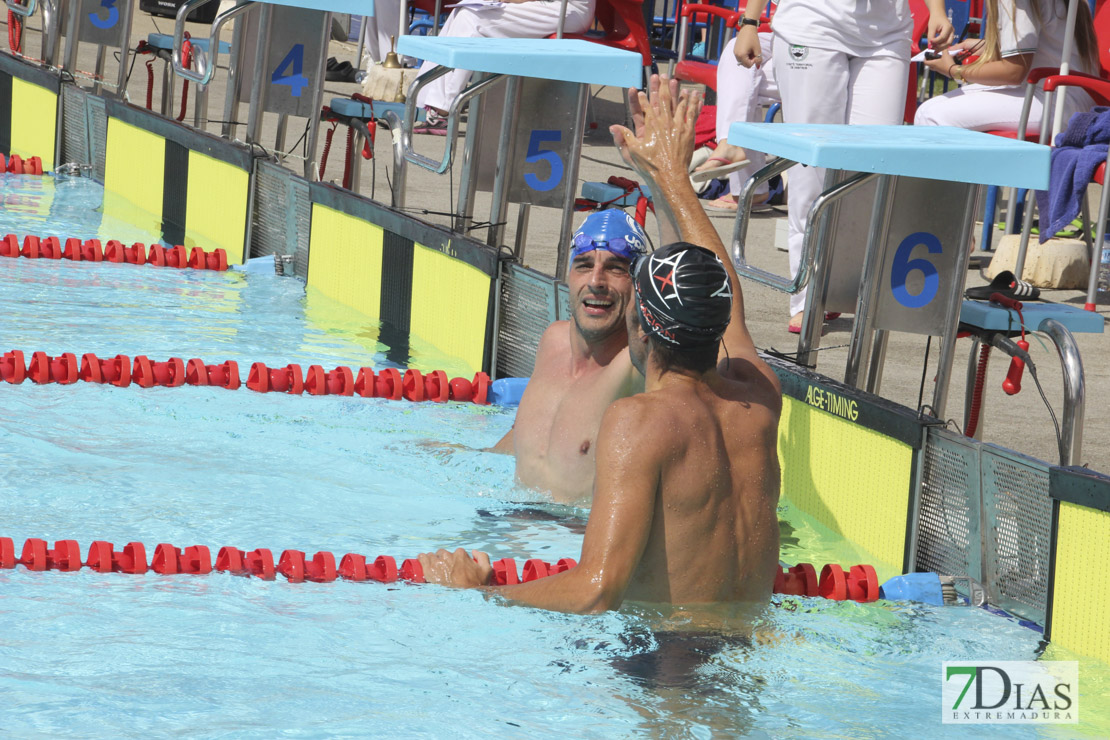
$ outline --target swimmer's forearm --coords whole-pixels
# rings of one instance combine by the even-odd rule
[[[620,596],[609,592],[600,585],[600,578],[593,578],[580,565],[568,571],[527,583],[508,586],[483,587],[484,591],[508,600],[514,604],[567,613],[585,614],[598,613],[618,608],[622,600]]]
[[[514,428],[511,428],[494,446],[486,448],[483,451],[510,455],[515,454],[514,436]]]

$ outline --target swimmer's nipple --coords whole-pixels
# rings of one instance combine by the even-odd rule
[[[584,455],[588,453],[590,448],[591,443],[589,439],[586,439],[580,447],[580,453]]]

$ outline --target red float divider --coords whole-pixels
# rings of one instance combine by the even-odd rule
[[[254,576],[264,580],[274,580],[276,572],[271,551],[267,549],[258,549],[248,553],[231,547],[224,547],[219,550],[214,570],[228,572],[234,575],[247,576]]]
[[[149,388],[155,385],[166,387],[179,387],[185,383],[186,377],[184,362],[179,358],[171,358],[165,362],[152,362],[146,356],[140,355],[133,358],[132,381],[137,385],[144,388]]]
[[[131,362],[127,356],[121,355],[108,359],[101,359],[91,353],[86,353],[82,358],[81,364],[78,376],[80,380],[87,382],[112,384],[118,387],[125,387],[131,384]]]
[[[13,569],[19,562],[15,556],[14,548],[14,544],[11,538],[4,537],[0,537],[0,569]]]
[[[185,372],[185,382],[190,385],[203,386],[215,386],[231,390],[237,389],[242,385],[237,362],[230,360],[218,365],[205,365],[202,360],[195,358],[188,361]]]
[[[26,367],[23,353],[18,350],[12,350],[4,354],[0,359],[0,379],[11,384],[21,384],[26,377]]]
[[[141,542],[130,542],[120,551],[115,551],[112,543],[105,541],[94,541],[89,547],[86,564],[92,570],[104,573],[118,573],[141,574],[146,573],[148,569],[145,547]]]
[[[117,240],[109,240],[102,250],[100,240],[92,239],[82,242],[77,238],[66,238],[64,248],[58,236],[41,237],[34,235],[26,235],[21,249],[17,236],[8,233],[0,242],[0,256],[34,258],[65,259],[76,261],[127,263],[138,265],[148,264],[159,267],[188,268],[215,271],[226,271],[228,267],[226,251],[220,247],[208,253],[200,247],[194,247],[187,254],[185,246],[177,245],[168,248],[154,243],[148,248],[138,241],[127,247]]]
[[[520,582],[514,559],[504,558],[492,563],[493,575],[491,581],[492,585],[514,585]]]
[[[209,547],[202,545],[197,545],[179,549],[165,543],[157,544],[151,564],[151,570],[163,575],[182,574],[189,574],[202,575],[210,573],[212,569]]]
[[[11,174],[20,175],[42,175],[43,171],[40,157],[33,156],[25,160],[16,154],[10,154],[5,162],[4,156],[0,153],[0,171],[5,171]]]
[[[307,561],[304,552],[297,550],[285,550],[281,555],[277,568],[277,572],[284,576],[291,582],[297,583],[307,581],[326,583],[336,580],[337,573],[334,555],[326,551],[317,552],[311,561]]]
[[[801,596],[820,596],[828,599],[841,601],[850,599],[858,602],[865,603],[876,601],[879,597],[879,585],[876,572],[871,565],[860,565],[852,566],[847,574],[841,566],[836,564],[828,564],[823,567],[818,580],[814,566],[803,562],[784,571],[777,569],[773,591],[777,593]]]
[[[35,384],[44,384],[54,382],[60,384],[73,384],[79,379],[79,366],[75,356],[71,353],[64,353],[57,357],[49,357],[43,352],[34,352],[27,370],[27,375]]]
[[[261,362],[256,362],[251,367],[247,383],[248,389],[260,392],[285,392],[295,395],[303,393],[303,378],[300,366],[296,364],[290,364],[283,368],[271,369]]]
[[[374,386],[376,397],[392,400],[401,400],[402,396],[402,379],[398,370],[394,368],[384,368],[377,373]]]

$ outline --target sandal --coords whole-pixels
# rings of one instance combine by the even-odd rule
[[[699,170],[691,173],[690,178],[692,182],[697,183],[719,178],[738,170],[746,166],[751,162],[747,159],[737,161],[733,161],[723,157],[717,156],[713,156],[706,159],[706,164],[714,162],[724,163],[717,166]]]
[[[972,287],[965,290],[965,297],[974,300],[989,300],[992,294],[999,293],[1005,297],[1017,300],[1039,300],[1040,290],[1026,281],[1018,280],[1011,271],[1002,271],[996,275],[989,285]]]
[[[418,126],[414,126],[413,131],[416,134],[429,134],[433,135],[446,136],[447,130],[447,118],[438,114],[435,110],[427,109],[424,123]]]

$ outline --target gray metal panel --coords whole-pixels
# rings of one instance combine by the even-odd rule
[[[916,512],[916,550],[914,562],[916,570],[936,572],[945,575],[966,575],[981,581],[980,523],[979,454],[978,444],[959,435],[940,429],[928,429],[925,442],[921,489]]]
[[[108,119],[105,99],[94,95],[88,95],[86,99],[87,103],[89,142],[89,151],[91,162],[94,166],[95,177],[99,182],[103,182],[105,177],[106,160],[107,124]]]
[[[82,0],[80,9],[78,13],[78,37],[81,42],[86,42],[113,48],[120,48],[121,34],[120,22],[123,16],[114,1],[106,3],[101,0]]]
[[[254,182],[254,206],[250,255],[254,257],[295,254],[295,273],[301,277],[307,276],[308,247],[310,232],[311,206],[309,196],[308,184],[293,173],[276,164],[259,159],[256,164]]]
[[[989,602],[1010,612],[1044,625],[1048,594],[1052,504],[1049,494],[1049,464],[989,445],[983,445],[981,461],[983,522],[989,526],[983,527],[984,579]]]
[[[834,220],[832,254],[828,291],[825,306],[826,311],[845,313],[855,313],[860,289],[862,266],[866,253],[871,215],[875,198],[876,182],[870,182],[841,198],[831,211],[828,217]],[[854,174],[850,171],[836,174],[840,181]],[[831,183],[826,179],[825,188]]]
[[[268,111],[306,117],[320,113],[315,108],[315,89],[324,82],[321,48],[324,22],[331,23],[327,13],[285,6],[274,6],[270,33],[269,69],[263,74],[262,84],[267,85],[264,108]]]
[[[536,271],[506,262],[501,283],[500,323],[497,338],[497,377],[528,377],[532,374],[537,346],[544,330],[557,318],[557,290],[553,279]]]
[[[556,305],[558,320],[565,320],[570,319],[569,298],[569,289],[566,283],[559,282],[557,288],[558,299]]]
[[[72,163],[87,164],[91,163],[89,140],[89,121],[87,109],[87,93],[72,85],[67,85],[62,88],[63,125],[62,130],[62,150],[59,164]]]

